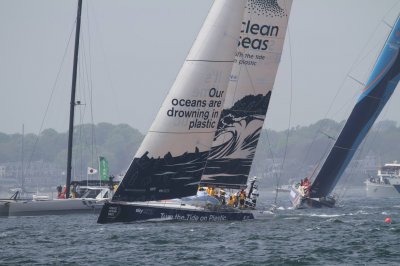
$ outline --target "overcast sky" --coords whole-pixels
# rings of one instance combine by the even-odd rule
[[[148,130],[165,96],[172,84],[212,4],[213,0],[84,0],[81,51],[81,71],[86,75],[81,75],[77,97],[83,105],[76,109],[77,121],[91,122],[90,110],[92,105],[94,122],[126,123],[144,133]],[[383,18],[391,25],[400,10],[399,0],[294,0],[289,23],[290,38],[286,42],[265,125],[266,128],[282,130],[288,127],[290,105],[292,101],[291,126],[311,124],[324,117],[327,112],[330,119],[343,120],[351,110],[361,89],[359,84],[346,76],[350,73],[353,78],[365,83],[372,64],[389,31],[388,26],[382,22]],[[58,131],[67,131],[68,122],[72,66],[73,34],[67,50],[67,45],[74,27],[77,1],[73,0],[0,0],[0,132],[19,133],[24,123],[26,132],[38,133],[44,120],[43,128],[54,128]],[[400,121],[400,93],[397,89],[379,118]],[[91,106],[89,88],[93,90]]]

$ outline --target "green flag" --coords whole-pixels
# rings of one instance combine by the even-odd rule
[[[108,181],[109,179],[109,173],[108,162],[105,157],[99,157],[99,162],[100,176],[100,180],[103,181]]]

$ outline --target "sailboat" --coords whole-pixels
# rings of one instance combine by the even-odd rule
[[[175,82],[160,109],[158,114],[112,199],[104,205],[97,223],[128,222],[142,220],[174,220],[199,222],[254,219],[254,205],[249,208],[234,208],[217,199],[202,192],[203,188],[222,191],[226,189],[244,190],[268,106],[283,48],[292,0],[257,1],[253,0],[215,0],[199,34]],[[252,196],[257,195],[253,179],[248,192]]]
[[[86,182],[76,183],[81,186],[84,192],[82,196],[78,198],[70,198],[71,179],[72,171],[72,149],[73,139],[74,117],[74,112],[76,103],[75,96],[77,77],[77,71],[80,33],[82,0],[78,0],[76,24],[74,55],[72,82],[70,107],[69,130],[68,147],[67,166],[66,189],[64,198],[56,199],[50,199],[46,196],[38,196],[33,198],[33,200],[25,199],[19,199],[18,194],[14,194],[10,199],[0,199],[0,217],[17,216],[46,215],[62,214],[81,213],[86,213],[100,210],[105,200],[111,197],[113,193],[112,187],[107,184],[106,186],[90,185],[84,183]]]
[[[325,161],[312,183],[306,178],[303,184],[294,184],[291,188],[290,199],[295,208],[310,207],[333,207],[336,201],[334,197],[330,195],[356,151],[395,89],[400,79],[400,58],[399,54],[400,42],[400,21],[398,17],[379,55],[368,80],[357,102]]]

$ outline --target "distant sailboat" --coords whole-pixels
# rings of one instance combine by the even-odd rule
[[[317,175],[310,186],[297,184],[291,187],[290,198],[294,207],[298,208],[305,207],[320,207],[324,206],[331,207],[335,205],[335,199],[330,194],[339,180],[360,144],[365,137],[383,108],[391,96],[397,85],[400,79],[400,57],[399,53],[400,41],[400,22],[398,17],[376,62],[369,79],[364,89],[334,145]]]
[[[105,204],[98,219],[98,223],[126,222],[140,220],[158,219],[194,221],[216,221],[253,219],[255,215],[248,209],[237,209],[224,204],[213,197],[204,196],[203,206],[198,204],[202,196],[196,197],[199,185],[221,189],[241,189],[246,187],[249,172],[266,113],[282,51],[292,0],[273,1],[237,0],[216,0],[175,82],[111,202]],[[253,181],[249,191],[256,195]]]

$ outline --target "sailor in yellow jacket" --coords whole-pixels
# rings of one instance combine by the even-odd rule
[[[239,197],[239,202],[240,208],[244,208],[244,205],[246,197],[246,193],[243,188],[240,192]]]

